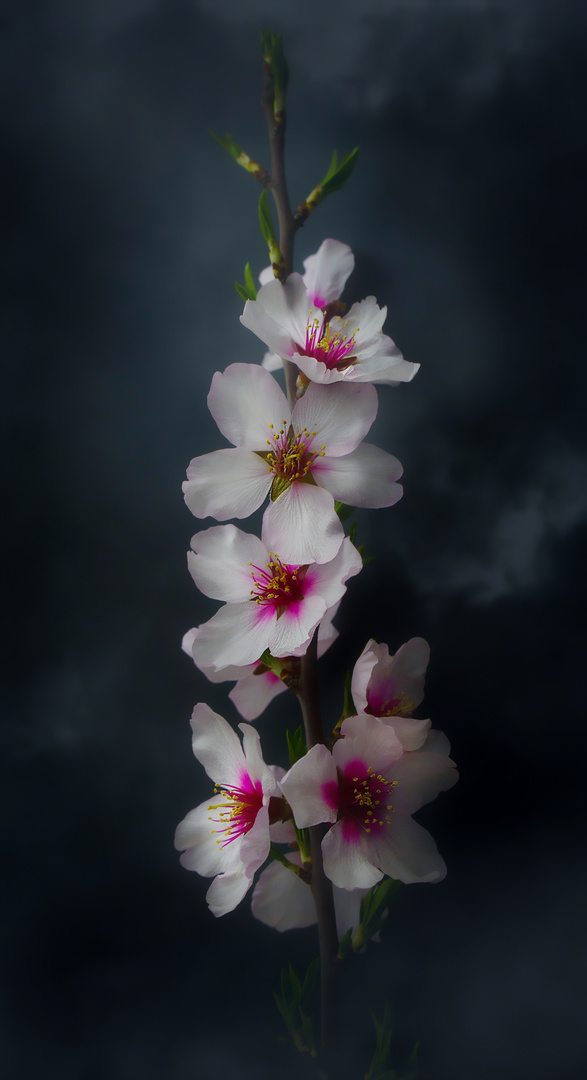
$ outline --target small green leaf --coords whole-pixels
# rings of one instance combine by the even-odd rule
[[[286,739],[288,748],[290,767],[294,765],[299,760],[307,754],[307,749],[302,726],[301,725],[292,733],[286,729]]]
[[[359,146],[355,148],[345,156],[338,165],[335,160],[336,152],[331,162],[329,169],[320,186],[321,186],[324,197],[333,193],[341,189],[346,183],[352,174],[357,163],[359,150]]]
[[[276,239],[271,217],[267,191],[263,190],[259,199],[259,219],[262,235],[268,245]]]
[[[341,522],[343,522],[349,518],[353,512],[354,512],[355,508],[351,506],[339,501],[335,501],[335,510]]]
[[[352,544],[356,546],[355,541],[356,541],[357,527],[357,523],[356,518],[351,524],[349,531],[349,538]]]
[[[337,956],[338,959],[343,960],[347,956],[351,949],[352,942],[353,928],[349,927],[345,932],[340,941]]]
[[[247,301],[249,298],[246,288],[238,282],[236,280],[234,284],[236,290],[238,294],[242,300]]]
[[[251,270],[250,264],[248,261],[245,266],[244,274],[245,286],[248,292],[249,299],[255,300],[257,295],[257,291]]]

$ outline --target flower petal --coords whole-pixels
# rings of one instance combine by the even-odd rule
[[[300,565],[329,562],[335,557],[344,539],[344,529],[334,508],[334,499],[330,492],[309,483],[295,481],[274,501],[270,502],[264,513],[262,537],[271,536],[271,550],[277,551],[282,561],[291,564]]]
[[[336,823],[326,834],[322,841],[322,848],[324,871],[331,881],[340,888],[351,890],[358,888],[370,889],[383,878],[382,872],[374,866],[370,859],[364,842],[365,834],[358,829],[352,840],[348,833],[345,839],[343,821]]]
[[[246,894],[252,883],[253,879],[252,875],[248,877],[241,869],[231,873],[224,873],[215,878],[207,892],[206,899],[211,911],[217,918],[235,909]]]
[[[191,719],[192,735],[192,747],[194,754],[203,766],[207,774],[217,785],[237,785],[244,771],[248,774],[247,764],[239,738],[224,718],[214,712],[205,703],[199,703],[194,708]]]
[[[459,777],[454,761],[439,753],[424,750],[413,753],[406,753],[393,769],[393,778],[398,782],[393,799],[394,807],[406,814],[410,815],[435,798],[442,791],[449,790],[457,781]]]
[[[316,432],[316,436],[309,445],[314,451],[324,444],[327,457],[337,457],[348,454],[356,448],[369,430],[376,416],[378,404],[377,391],[371,385],[355,386],[339,383],[333,386],[327,387],[311,384],[294,407],[292,421],[295,430],[300,432],[304,426],[308,432]]]
[[[347,280],[354,268],[355,261],[351,248],[347,245],[333,239],[325,239],[317,252],[305,259],[303,263],[305,271],[303,278],[311,303],[321,308],[335,300],[339,299]]]
[[[233,525],[214,526],[194,535],[191,540],[191,547],[196,554],[188,553],[188,569],[196,585],[207,596],[230,603],[238,603],[249,599],[251,588],[251,565],[263,566],[267,563],[268,553],[262,542],[255,536],[244,532]]]
[[[242,734],[243,750],[246,761],[247,772],[252,782],[259,781],[262,785],[264,798],[268,799],[272,795],[277,792],[277,782],[271,769],[265,764],[261,750],[259,732],[248,724],[239,724],[239,729]]]
[[[393,505],[402,497],[403,487],[395,481],[402,475],[403,469],[398,459],[378,447],[371,444],[363,443],[351,453],[343,457],[332,458],[328,456],[316,459],[312,469],[312,474],[317,484],[329,491],[336,499],[357,507],[379,508]]]
[[[333,757],[338,768],[344,772],[346,764],[359,758],[376,773],[387,773],[392,765],[394,778],[398,760],[402,757],[403,751],[399,740],[391,728],[385,726],[371,715],[350,716],[344,720],[340,730],[345,737],[337,741],[333,748]]]
[[[304,582],[304,596],[317,595],[321,596],[329,607],[338,601],[346,591],[345,581],[350,577],[359,573],[362,568],[362,560],[360,554],[347,536],[343,542],[337,554],[331,562],[323,564],[314,564],[309,567]]]
[[[221,849],[212,833],[210,822],[210,803],[215,800],[211,798],[188,813],[176,828],[174,843],[176,849],[183,852],[180,858],[181,865],[188,870],[194,871],[203,876],[213,876],[226,869],[226,860]]]
[[[291,357],[295,349],[294,343],[305,343],[306,330],[312,305],[308,297],[302,277],[297,273],[292,273],[283,285],[277,278],[263,286],[259,291],[255,301],[247,301],[240,321],[263,341],[271,351],[286,359]],[[322,319],[321,312],[313,311],[313,316]]]
[[[271,486],[273,476],[266,462],[252,451],[226,448],[192,459],[187,471],[188,479],[181,484],[186,504],[195,516],[201,518],[210,516],[220,520],[248,517],[261,505]]]
[[[253,916],[267,925],[281,932],[291,929],[308,927],[316,923],[316,911],[310,887],[298,876],[276,860],[262,872],[256,885],[252,896],[251,909]],[[299,853],[286,856],[290,861],[301,865]]]
[[[270,635],[268,645],[273,656],[278,657],[304,655],[314,631],[325,613],[326,603],[321,596],[311,596],[291,605],[277,618]]]
[[[253,673],[239,680],[228,695],[243,718],[248,721],[256,719],[273,699],[287,689],[283,681],[270,670],[257,675]]]
[[[191,657],[198,668],[211,682],[216,684],[226,681],[243,680],[255,670],[256,664],[252,664],[243,666],[231,665],[225,667],[217,670],[213,667],[198,663],[193,654],[193,646],[198,637],[201,629],[198,627],[192,629],[185,634],[182,640],[182,649]]]
[[[446,875],[446,866],[431,835],[410,817],[396,814],[389,827],[377,835],[370,834],[370,852],[375,863],[387,875],[406,884],[421,882],[438,882]]]
[[[323,744],[317,744],[308,751],[306,755],[294,764],[282,779],[279,785],[292,809],[297,828],[305,828],[323,822],[335,822],[337,817],[337,793],[338,786],[336,766],[332,755]]]
[[[270,423],[279,427],[284,421],[289,422],[290,412],[285,395],[272,375],[262,366],[254,364],[235,363],[227,367],[223,373],[217,371],[213,377],[208,398],[208,406],[222,434],[237,447],[264,451]]]
[[[238,604],[226,604],[206,623],[199,628],[200,632],[193,646],[193,655],[198,666],[212,666],[216,671],[228,665],[247,665],[256,662],[268,646],[276,616],[271,609],[249,602]]]

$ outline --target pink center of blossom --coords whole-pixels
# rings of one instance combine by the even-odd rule
[[[371,715],[378,717],[395,716],[406,717],[410,717],[415,707],[415,703],[408,701],[406,693],[402,692],[398,695],[393,693],[387,698],[385,687],[381,687],[377,690],[367,692],[367,702],[366,711]]]
[[[216,794],[221,795],[225,801],[209,805],[208,810],[218,812],[218,816],[209,816],[209,820],[215,823],[212,833],[220,834],[216,841],[221,847],[225,847],[231,842],[247,833],[253,826],[258,812],[263,804],[263,796],[262,783],[258,780],[254,783],[247,774],[243,773],[240,782],[241,786],[229,785],[223,785],[214,789]]]
[[[300,566],[287,564],[283,564],[274,553],[269,552],[270,560],[263,569],[250,563],[254,586],[250,591],[251,597],[257,604],[272,607],[279,617],[291,604],[300,602],[304,595],[302,586],[308,567],[304,565]]]
[[[359,759],[345,765],[344,773],[338,770],[338,817],[349,824],[353,823],[365,832],[377,831],[391,823],[391,814],[395,812],[391,802],[391,794],[398,781],[389,781],[380,774],[375,774],[371,766],[367,766]]]
[[[320,318],[311,319],[306,326],[306,339],[303,348],[303,354],[312,357],[325,364],[328,369],[338,369],[350,366],[356,346],[355,337],[357,330],[354,331],[350,337],[343,333],[332,333],[329,321],[324,323]]]
[[[276,499],[292,482],[304,480],[316,458],[325,454],[325,444],[315,450],[308,449],[318,432],[309,432],[306,427],[296,433],[291,426],[287,428],[287,421],[283,421],[282,427],[277,432],[273,430],[274,425],[270,423],[271,437],[265,441],[270,449],[263,454],[271,470],[275,475],[271,498]]]

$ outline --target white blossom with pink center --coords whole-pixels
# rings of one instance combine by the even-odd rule
[[[346,580],[359,572],[362,566],[361,556],[348,538],[344,539],[334,559],[327,563],[294,564],[284,561],[275,543],[270,524],[264,522],[262,540],[231,525],[216,526],[195,535],[191,540],[192,551],[188,553],[188,568],[198,588],[207,596],[224,602],[224,606],[206,623],[201,626],[192,646],[192,654],[197,664],[219,670],[230,665],[243,666],[256,663],[267,648],[274,657],[299,656],[304,654],[315,630],[329,608],[339,601],[346,591]]]
[[[242,743],[226,721],[204,704],[197,704],[193,711],[191,722],[193,735],[192,744],[194,753],[215,785],[213,796],[188,813],[176,830],[175,847],[183,853],[180,860],[185,868],[215,879],[207,891],[207,902],[214,915],[220,916],[234,909],[249,889],[255,872],[268,856],[270,844],[270,812],[275,805],[275,818],[280,817],[282,804],[274,772],[263,762],[258,733],[249,725],[241,724]]]
[[[396,482],[403,472],[399,460],[374,445],[361,443],[377,414],[377,392],[373,386],[310,386],[291,411],[275,379],[260,366],[237,363],[214,375],[208,397],[208,406],[223,435],[234,445],[191,460],[183,487],[186,504],[196,517],[212,516],[218,520],[248,517],[270,493],[271,500],[265,514],[283,559],[299,563],[331,561],[343,541],[344,531],[335,510],[335,499],[356,506],[373,508],[393,505],[402,495],[402,486]]]
[[[451,788],[458,778],[454,764],[445,754],[435,748],[414,753],[405,752],[400,739],[392,727],[368,715],[348,717],[341,726],[342,738],[336,742],[331,753],[324,745],[316,745],[287,772],[280,785],[292,809],[298,829],[324,822],[332,823],[321,844],[325,872],[335,885],[343,889],[370,888],[385,875],[406,883],[439,881],[446,875],[446,867],[430,834],[410,816],[442,791]]]
[[[420,365],[406,361],[392,339],[381,332],[388,309],[380,309],[374,297],[355,303],[344,317],[336,315],[329,317],[329,312],[311,300],[303,278],[297,273],[292,273],[283,284],[276,279],[261,287],[255,300],[246,302],[241,322],[255,333],[271,351],[283,359],[293,361],[309,381],[328,384],[338,381],[395,385],[412,380]]]
[[[228,695],[243,718],[249,721],[256,719],[265,709],[273,699],[288,688],[281,678],[260,661],[241,667],[233,665],[216,671],[213,667],[199,664],[194,656],[193,647],[201,628],[193,628],[185,634],[182,640],[182,649],[193,659],[195,664],[211,682],[235,681],[235,685]],[[338,632],[331,622],[339,607],[338,603],[327,611],[318,628],[317,658],[323,655],[338,636]]]
[[[274,861],[261,873],[253,892],[251,906],[253,916],[267,925],[281,932],[292,929],[303,928],[313,925],[317,922],[316,910],[309,884],[278,861]],[[348,928],[358,929],[360,918],[360,902],[369,889],[346,890],[333,886],[333,894],[337,931],[340,940]],[[301,866],[300,852],[287,853],[287,859],[296,865]]]

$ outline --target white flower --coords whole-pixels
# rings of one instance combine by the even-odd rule
[[[317,920],[316,911],[309,884],[275,860],[261,873],[253,892],[251,906],[253,916],[267,925],[282,932],[287,930],[307,927],[315,924]],[[338,936],[340,940],[348,928],[358,930],[361,899],[367,894],[367,889],[346,890],[334,886],[333,895]],[[285,857],[296,865],[301,866],[300,852],[291,852]]]
[[[329,319],[328,302],[324,308],[317,300],[324,300],[329,293],[325,288],[323,297],[319,295],[317,262],[314,267],[308,286],[300,274],[292,273],[283,284],[275,278],[262,286],[255,301],[246,301],[241,321],[265,343],[271,352],[284,359],[294,361],[309,381],[328,384],[343,380],[347,382],[372,382],[394,385],[411,380],[420,366],[406,361],[390,337],[381,333],[388,309],[380,309],[373,296],[353,305],[344,319],[337,315]],[[318,260],[319,252],[313,257]]]
[[[196,534],[191,541],[193,552],[188,553],[188,568],[198,588],[213,599],[224,601],[224,606],[201,628],[191,647],[196,664],[218,670],[231,665],[243,666],[256,663],[267,648],[274,657],[299,656],[304,654],[316,628],[325,614],[345,593],[347,579],[359,572],[362,566],[361,557],[348,538],[343,541],[335,558],[328,563],[294,564],[283,562],[270,530],[264,523],[262,540],[231,525],[217,526]]]
[[[446,875],[446,867],[430,834],[414,821],[411,815],[443,790],[449,789],[458,779],[454,764],[441,749],[423,749],[418,752],[404,752],[401,740],[392,727],[368,715],[348,717],[341,726],[342,738],[336,742],[331,753],[324,745],[316,745],[290,769],[279,785],[291,806],[298,829],[324,822],[332,823],[321,844],[325,872],[335,885],[344,889],[371,888],[385,875],[406,883],[439,881]]]
[[[226,721],[204,704],[198,704],[194,709],[191,722],[193,737],[192,744],[194,753],[215,785],[214,795],[189,813],[176,829],[175,847],[183,852],[180,860],[183,866],[204,876],[214,876],[214,880],[207,893],[207,902],[214,915],[220,916],[234,909],[249,889],[255,872],[268,856],[270,844],[270,801],[274,796],[277,806],[281,803],[274,773],[263,761],[258,734],[249,724],[240,725],[242,743]]]
[[[271,494],[265,515],[282,558],[292,563],[329,562],[337,552],[345,534],[335,510],[334,499],[356,506],[376,508],[394,504],[402,495],[402,487],[396,482],[403,471],[398,459],[373,445],[361,443],[377,414],[377,393],[373,386],[311,386],[290,412],[285,396],[270,373],[257,365],[235,364],[213,377],[207,404],[222,433],[234,446],[192,459],[183,488],[186,504],[196,517],[212,516],[219,520],[248,517]]]
[[[229,697],[244,719],[250,721],[256,719],[265,709],[272,700],[288,688],[281,678],[259,661],[242,667],[230,666],[216,671],[213,667],[199,664],[194,656],[193,647],[201,628],[193,628],[184,635],[182,642],[182,648],[194,661],[198,667],[211,682],[235,681],[235,687],[229,692]],[[318,627],[318,659],[322,656],[338,636],[338,632],[332,624],[332,620],[339,606],[338,602],[327,611]]]

